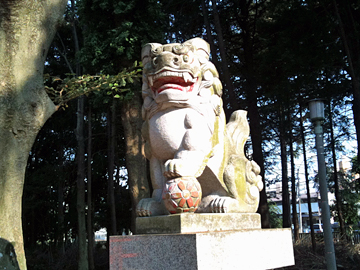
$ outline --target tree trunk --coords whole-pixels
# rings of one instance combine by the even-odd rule
[[[225,101],[230,103],[232,111],[239,109],[239,105],[237,101],[238,100],[235,94],[234,88],[232,83],[227,60],[225,44],[224,44],[221,25],[219,15],[217,9],[217,0],[212,0],[212,5],[214,18],[215,28],[218,39],[218,44],[221,58],[222,76],[221,76],[225,83],[224,90],[225,95],[224,96]],[[230,113],[226,106],[223,106],[228,118]]]
[[[92,194],[92,115],[91,106],[89,102],[88,107],[88,130],[87,153],[87,204],[88,208],[87,213],[87,225],[88,245],[88,249],[89,269],[91,270],[95,270],[94,261],[94,242],[93,221],[93,217]]]
[[[329,115],[330,126],[331,144],[332,154],[334,170],[334,186],[335,190],[336,206],[340,226],[340,230],[341,236],[345,236],[345,227],[342,210],[342,202],[339,191],[339,183],[338,178],[337,163],[335,147],[335,143],[333,125],[333,119],[332,114],[331,101],[330,100],[329,105],[330,112]]]
[[[63,159],[59,157],[60,165],[59,163],[60,178],[58,184],[58,224],[57,228],[58,232],[57,239],[57,247],[59,251],[60,254],[63,255],[65,254],[64,231],[64,184],[65,180],[63,177],[62,169],[63,163]],[[63,150],[58,152],[63,154]]]
[[[289,114],[289,123],[290,127],[289,132],[290,143],[289,141],[290,146],[291,172],[291,181],[292,187],[291,185],[292,199],[292,211],[293,219],[294,231],[294,235],[295,243],[296,243],[300,240],[299,229],[299,222],[297,212],[297,200],[296,183],[295,172],[294,155],[293,144],[292,125],[292,121],[290,115],[290,111]],[[300,208],[299,206],[299,211],[301,211]],[[301,203],[300,201],[299,199],[299,203]]]
[[[253,158],[256,163],[260,166],[261,170],[260,174],[262,178],[264,188],[260,193],[260,199],[258,213],[262,214],[261,215],[261,220],[262,228],[270,228],[270,218],[269,209],[267,201],[265,176],[264,159],[262,149],[262,129],[260,123],[260,117],[257,105],[257,101],[255,89],[248,85],[247,90],[247,97],[250,127],[252,145],[253,149]]]
[[[109,217],[110,227],[108,230],[108,236],[117,234],[116,217],[115,195],[114,184],[114,166],[115,160],[114,162],[115,154],[115,129],[116,101],[117,100],[113,99],[112,106],[108,108],[107,117],[107,126],[108,148],[107,152],[108,154],[108,201]]]
[[[283,113],[284,114],[282,106],[279,110],[280,124],[280,144],[281,156],[282,178],[282,197],[283,219],[283,228],[290,228],[291,226],[290,208],[289,191],[289,182],[288,177],[287,162],[286,143],[285,139],[286,137],[284,123],[285,121]]]
[[[303,148],[304,165],[304,169],[306,184],[307,196],[307,200],[309,215],[310,226],[311,234],[312,248],[315,253],[316,250],[316,242],[314,229],[311,202],[311,196],[309,184],[308,168],[307,164],[306,145],[303,122],[302,117],[302,107],[300,102],[300,127],[301,137]]]
[[[249,6],[247,1],[240,1],[239,3],[241,12],[240,20],[239,22],[242,29],[241,33],[243,41],[243,66],[246,71],[244,75],[245,80],[245,91],[248,108],[249,123],[253,150],[253,160],[259,165],[261,169],[260,175],[264,184],[264,188],[260,193],[260,199],[258,212],[261,214],[261,222],[263,228],[270,228],[270,219],[269,208],[267,203],[266,188],[264,168],[264,160],[262,146],[262,129],[260,121],[260,116],[257,104],[258,99],[257,96],[257,84],[254,66],[254,55],[253,40],[251,34],[252,33],[250,25]]]
[[[219,71],[220,69],[219,62],[217,56],[217,49],[214,42],[212,35],[212,32],[208,16],[208,8],[206,4],[205,0],[201,0],[202,11],[204,20],[204,24],[206,28],[207,40],[210,45],[212,56],[212,58],[211,59],[214,64]]]
[[[14,245],[21,270],[26,269],[26,261],[24,252],[21,217],[23,189],[25,170],[29,153],[38,132],[47,119],[55,112],[56,108],[45,92],[43,82],[43,70],[47,52],[56,31],[56,26],[60,23],[67,1],[63,0],[41,1],[18,0],[18,1],[2,0],[0,4],[0,94],[0,215],[0,236]]]
[[[132,231],[136,233],[135,228],[136,206],[141,199],[151,197],[149,185],[149,181],[147,177],[147,164],[146,159],[143,153],[143,141],[141,133],[142,123],[141,109],[142,105],[142,101],[140,91],[135,93],[133,98],[124,102],[122,107],[121,114],[122,124],[123,124],[126,143],[126,162],[128,173],[128,180],[132,203]]]
[[[78,97],[77,120],[76,134],[78,145],[78,150],[77,148],[76,158],[78,166],[77,171],[77,209],[78,231],[78,241],[79,249],[78,270],[88,270],[88,258],[86,230],[85,211],[85,152],[84,125],[84,96]]]
[[[76,155],[77,165],[77,209],[78,231],[77,238],[78,236],[78,270],[89,270],[88,259],[88,248],[87,244],[86,223],[86,216],[85,189],[85,149],[84,126],[84,117],[85,97],[81,95],[78,99],[77,108],[77,120],[76,135],[78,147]],[[75,50],[76,70],[76,76],[80,76],[82,72],[80,62],[78,56],[80,49],[78,37],[75,22],[73,18],[72,26]],[[75,0],[71,0],[72,15],[75,18]]]
[[[360,48],[358,31],[356,31],[356,28],[351,11],[351,7],[347,6],[347,15],[351,20],[351,24],[350,28],[351,34],[345,32],[345,30],[339,10],[337,5],[337,1],[333,0],[333,4],[337,18],[340,35],[347,61],[347,65],[346,67],[351,77],[353,93],[353,107],[354,123],[356,130],[358,146],[358,150],[357,155],[360,156],[360,146],[359,142],[360,138],[360,70],[359,72],[360,64],[360,58],[356,57]],[[349,3],[342,2],[343,5],[349,5]],[[350,45],[352,45],[352,49],[351,51]]]

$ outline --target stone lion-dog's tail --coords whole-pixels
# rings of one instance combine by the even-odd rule
[[[243,110],[238,110],[232,114],[228,124],[226,126],[226,138],[228,149],[228,161],[224,173],[224,182],[228,189],[231,196],[239,200],[239,203],[251,208],[256,207],[259,199],[259,193],[263,188],[263,183],[260,174],[260,168],[256,162],[248,160],[245,155],[244,147],[250,132],[250,130],[247,119],[247,112]],[[251,211],[256,212],[256,209],[251,209]]]

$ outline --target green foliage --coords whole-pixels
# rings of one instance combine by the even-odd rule
[[[139,67],[136,61],[134,67],[130,69],[124,68],[121,72],[116,75],[83,75],[78,77],[74,77],[73,74],[69,74],[65,79],[61,79],[58,77],[52,77],[48,74],[45,75],[45,81],[52,81],[53,85],[55,83],[62,82],[56,86],[58,87],[51,87],[47,86],[46,89],[48,94],[57,106],[64,106],[71,100],[83,95],[88,95],[95,91],[100,91],[104,92],[109,96],[120,99],[125,99],[131,94],[129,92],[133,83],[140,80],[142,70],[140,65]],[[104,98],[103,103],[108,103],[109,99]]]
[[[271,228],[282,228],[282,224],[281,211],[276,204],[276,203],[269,201],[268,200],[269,212],[270,216],[270,220]]]
[[[354,156],[352,159],[352,172],[355,173],[359,174],[360,172],[360,161],[358,160],[358,156]]]
[[[81,0],[78,5],[79,9],[79,21],[83,31],[84,44],[81,49],[80,56],[82,65],[86,68],[86,72],[95,74],[100,71],[104,74],[115,74],[124,67],[130,67],[135,60],[139,59],[142,45],[149,42],[163,42],[165,22],[164,24],[165,14],[162,10],[162,5],[160,1],[150,0],[134,0],[128,1],[106,0],[99,1],[85,0]]]
[[[344,221],[347,225],[357,225],[360,221],[360,185],[359,178],[355,178],[354,174],[347,172],[339,171],[338,176],[340,189],[339,191],[342,202],[342,210]],[[334,215],[337,222],[337,216],[335,215],[336,209],[335,205],[330,207]]]
[[[168,0],[162,1],[164,8],[168,14],[167,20],[165,25],[166,27],[166,40],[173,42],[183,42],[191,38],[196,37],[202,37],[204,34],[204,20],[201,8],[201,1],[187,0],[178,1],[176,0]]]

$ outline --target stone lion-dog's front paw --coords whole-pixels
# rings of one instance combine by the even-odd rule
[[[196,161],[180,159],[171,159],[165,162],[165,168],[164,175],[167,179],[171,179],[181,177],[192,177],[196,176],[199,170],[200,165]]]

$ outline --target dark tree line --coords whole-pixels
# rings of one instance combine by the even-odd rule
[[[291,219],[290,200],[295,197],[297,178],[293,160],[314,149],[314,141],[309,129],[309,121],[306,117],[308,100],[314,98],[326,98],[329,118],[324,123],[327,145],[328,166],[333,169],[333,176],[336,180],[336,160],[343,151],[343,140],[355,139],[349,127],[353,124],[358,135],[360,130],[359,115],[359,54],[358,17],[359,4],[355,1],[313,0],[269,1],[228,0],[222,1],[191,0],[177,1],[147,1],[81,0],[68,3],[64,24],[59,27],[49,52],[45,68],[45,82],[49,89],[72,92],[81,87],[84,93],[97,79],[83,76],[114,76],[126,68],[132,68],[140,56],[141,46],[148,42],[181,42],[198,35],[210,43],[212,53],[211,57],[218,70],[224,86],[223,100],[227,117],[233,110],[244,109],[248,111],[251,135],[247,154],[260,165],[265,186],[270,184],[268,177],[280,163],[282,173],[277,178],[282,182],[283,198],[283,227],[294,225],[297,240],[299,229],[296,213]],[[43,265],[55,269],[107,269],[106,254],[99,246],[86,245],[93,242],[93,232],[103,227],[107,228],[108,236],[130,230],[134,232],[135,207],[139,199],[150,196],[151,190],[148,181],[147,163],[141,152],[141,83],[135,77],[122,84],[122,80],[102,84],[98,91],[92,91],[80,98],[62,103],[58,112],[44,125],[36,139],[28,160],[23,200],[23,217],[24,239],[30,270],[42,255],[49,259]],[[271,226],[265,188],[262,193],[259,210],[264,228]],[[334,215],[341,220],[341,208],[345,195],[337,191],[337,205],[341,207],[334,210]],[[353,102],[353,119],[341,113],[349,106],[346,101]],[[79,264],[73,255],[79,246]],[[309,172],[305,165],[305,175],[308,183]],[[94,252],[105,255],[93,257]],[[340,187],[334,182],[334,191]],[[72,261],[72,268],[65,263]],[[81,219],[82,228],[77,228]],[[292,212],[297,213],[294,204]]]

